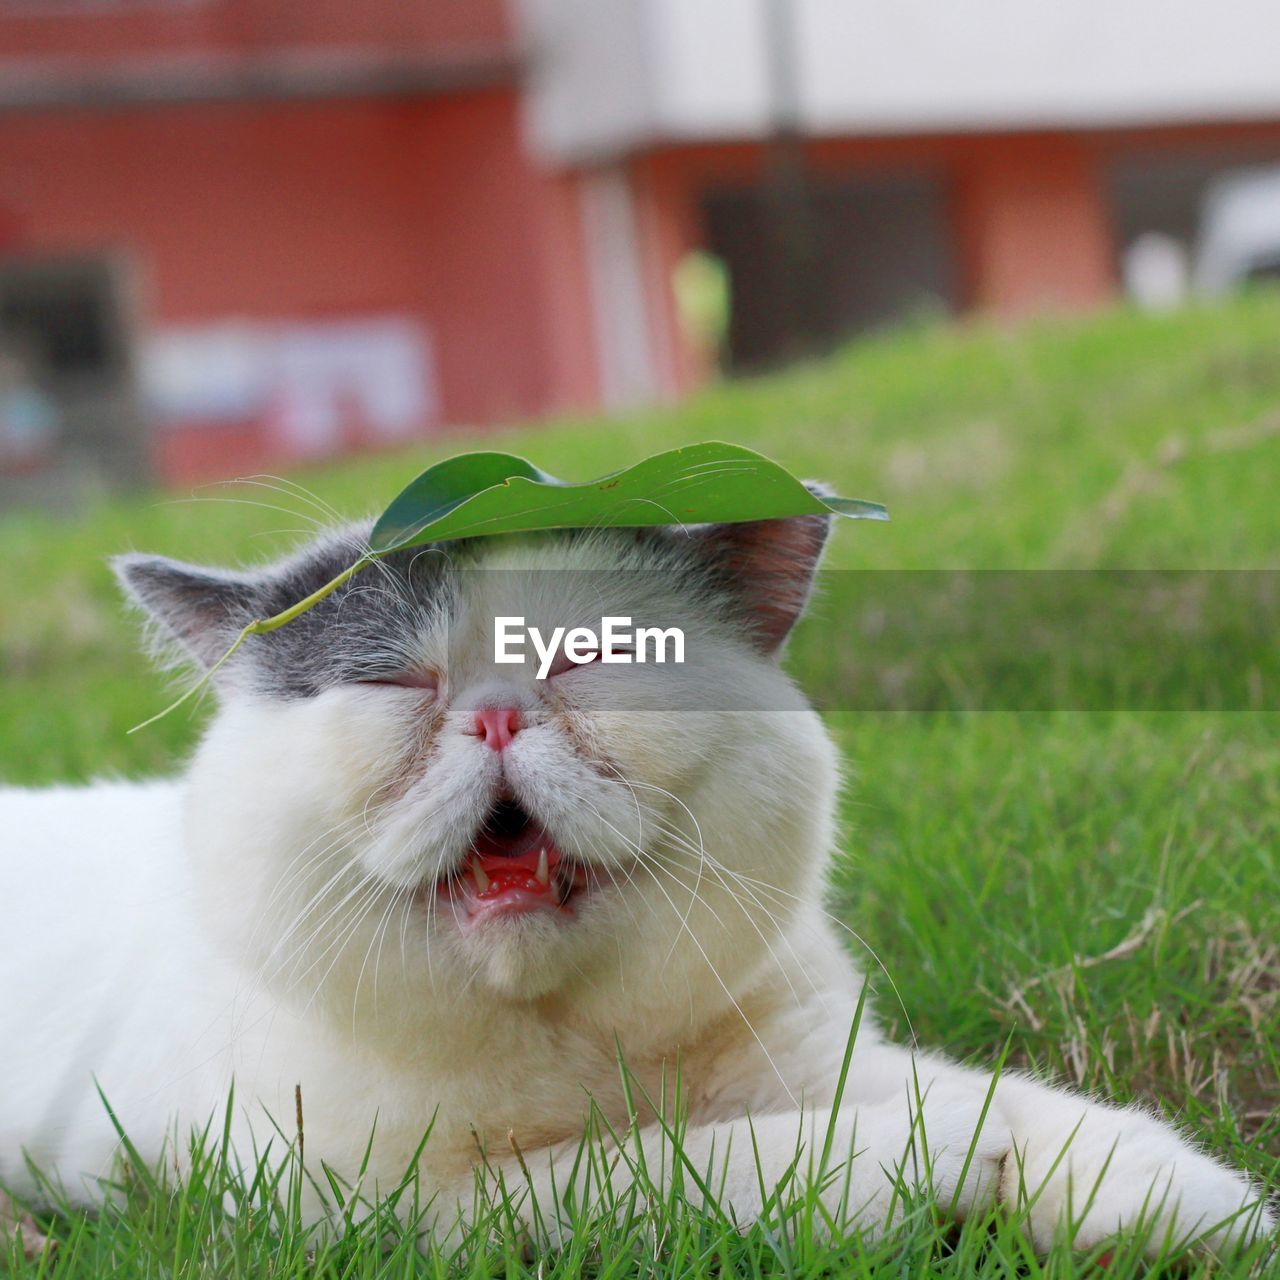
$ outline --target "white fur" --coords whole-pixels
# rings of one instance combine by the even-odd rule
[[[516,1145],[547,1208],[552,1170],[563,1187],[591,1098],[619,1129],[627,1123],[614,1043],[653,1097],[679,1054],[693,1165],[718,1168],[726,1203],[744,1220],[761,1209],[751,1122],[768,1183],[783,1177],[803,1143],[802,1177],[822,1145],[861,982],[821,904],[837,779],[836,753],[820,722],[769,657],[705,620],[720,660],[687,668],[595,667],[540,683],[529,669],[495,677],[483,624],[497,611],[570,626],[599,611],[599,599],[565,599],[564,575],[532,575],[518,609],[474,585],[453,625],[446,685],[430,707],[417,690],[341,685],[308,699],[278,702],[225,687],[223,702],[184,780],[0,793],[0,1044],[0,1181],[31,1194],[23,1153],[91,1203],[118,1150],[95,1080],[144,1156],[159,1158],[168,1135],[219,1117],[235,1080],[235,1141],[244,1152],[293,1126],[295,1083],[303,1086],[307,1156],[353,1178],[377,1119],[367,1192],[395,1185],[435,1116],[420,1172],[448,1218],[471,1203],[476,1131],[490,1158],[517,1185]],[[907,1152],[924,1127],[937,1199],[960,1217],[998,1196],[1016,1209],[1022,1160],[1036,1245],[1046,1246],[1072,1203],[1077,1215],[1107,1171],[1075,1238],[1083,1247],[1149,1214],[1159,1235],[1202,1232],[1260,1197],[1258,1190],[1145,1112],[1111,1108],[1018,1076],[1005,1077],[975,1138],[989,1082],[981,1073],[885,1043],[867,1015],[832,1132],[834,1158],[847,1174],[824,1193],[832,1207],[873,1232],[890,1210],[893,1168],[923,1179]],[[461,933],[443,903],[429,913],[414,890],[459,860],[502,777],[562,845],[617,881],[588,897],[568,927],[539,915]],[[464,732],[471,709],[498,693],[520,705],[528,725],[501,757]],[[563,566],[554,552],[520,544],[490,561],[522,569]],[[609,611],[649,617],[661,602],[620,588]],[[657,1128],[634,1135],[656,1166],[664,1158]],[[1242,1220],[1211,1237],[1216,1246],[1247,1233]],[[423,655],[443,663],[439,638],[421,637]],[[1256,1211],[1247,1230],[1272,1224]],[[972,1144],[971,1174],[957,1185]]]

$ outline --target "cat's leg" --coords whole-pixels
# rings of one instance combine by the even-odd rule
[[[1275,1217],[1265,1207],[1262,1191],[1243,1174],[1206,1155],[1169,1123],[1141,1108],[1119,1108],[1012,1073],[999,1080],[985,1127],[992,1138],[1002,1137],[1005,1150],[999,1190],[1001,1202],[1011,1211],[1023,1210],[1035,1244],[1042,1249],[1070,1223],[1074,1245],[1086,1249],[1122,1229],[1148,1229],[1152,1252],[1167,1238],[1181,1242],[1202,1234],[1211,1248],[1220,1249],[1274,1229]],[[886,1088],[933,1090],[943,1084],[951,1097],[967,1088],[976,1096],[990,1090],[990,1077],[935,1057],[883,1044],[861,1059],[861,1081]]]
[[[792,1111],[685,1129],[681,1136],[680,1174],[685,1197],[699,1202],[704,1186],[718,1205],[743,1225],[766,1213],[816,1187],[832,1220],[873,1235],[902,1213],[902,1191],[931,1196],[940,1209],[959,1220],[998,1201],[1010,1212],[1023,1214],[1034,1243],[1042,1250],[1070,1223],[1074,1246],[1087,1249],[1121,1230],[1143,1228],[1154,1253],[1166,1238],[1181,1242],[1199,1235],[1218,1250],[1275,1229],[1275,1218],[1262,1203],[1262,1192],[1245,1177],[1204,1154],[1166,1122],[1140,1109],[1114,1107],[1010,1073],[993,1088],[991,1077],[935,1056],[917,1055],[896,1046],[878,1045],[856,1054],[843,1106],[836,1110]],[[492,1162],[486,1173],[489,1188],[500,1182],[527,1228],[545,1240],[559,1241],[577,1215],[570,1206],[588,1206],[588,1219],[602,1204],[623,1199],[638,1176],[668,1188],[677,1169],[669,1133],[655,1124],[628,1134],[619,1145],[595,1144],[588,1159],[576,1142]],[[454,1199],[453,1219],[466,1218],[475,1202],[469,1189]],[[601,1170],[607,1170],[609,1192],[600,1194]]]
[[[860,1107],[787,1112],[687,1128],[680,1134],[680,1156],[674,1155],[670,1132],[657,1124],[631,1131],[617,1143],[593,1143],[589,1157],[576,1142],[521,1155],[489,1166],[487,1180],[491,1190],[498,1182],[519,1208],[522,1224],[543,1241],[561,1242],[583,1205],[588,1218],[625,1199],[638,1178],[665,1190],[678,1178],[685,1199],[701,1203],[704,1188],[710,1199],[742,1227],[814,1190],[833,1222],[853,1225],[871,1235],[904,1214],[904,1194],[929,1196],[957,1219],[989,1204],[997,1193],[1008,1138],[992,1125],[979,1126],[984,1096],[969,1089],[955,1091],[942,1084],[924,1099],[922,1112],[902,1099]],[[469,1200],[464,1193],[456,1202],[465,1220]],[[610,1186],[601,1194],[602,1171]],[[455,1224],[439,1221],[446,1231]]]

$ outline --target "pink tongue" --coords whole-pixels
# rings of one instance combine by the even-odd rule
[[[541,882],[536,875],[539,859],[539,848],[514,856],[492,855],[478,855],[475,860],[488,879],[488,886],[476,895],[479,900],[493,899],[513,890],[519,890],[527,893],[551,895],[552,889],[551,884]],[[559,851],[547,846],[548,869],[553,870],[560,859]]]

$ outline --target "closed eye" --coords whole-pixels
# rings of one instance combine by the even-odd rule
[[[556,676],[578,667],[590,665],[602,661],[601,649],[594,649],[577,659],[570,658],[567,652],[562,648],[557,653],[548,672],[548,677]],[[610,657],[614,658],[633,653],[632,649],[626,646],[613,645],[609,650]]]
[[[416,668],[364,679],[358,682],[364,685],[420,691],[435,694],[439,687],[439,677],[436,672],[423,668]]]

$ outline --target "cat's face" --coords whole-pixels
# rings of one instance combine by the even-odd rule
[[[571,1000],[586,1016],[618,1018],[621,1005],[641,1019],[709,1018],[748,988],[777,945],[780,923],[817,894],[835,787],[833,751],[816,717],[779,668],[777,651],[805,601],[827,528],[819,518],[711,528],[550,534],[454,543],[393,555],[278,632],[250,639],[216,677],[221,704],[191,771],[187,838],[214,921],[276,990],[349,1016],[405,1016],[492,994],[506,1000]],[[131,556],[119,568],[132,595],[202,664],[214,662],[244,621],[277,611],[315,589],[356,557],[364,530],[350,529],[325,539],[278,566],[237,575]],[[544,680],[535,654],[518,666],[494,662],[495,618],[520,617],[547,638],[557,626],[598,628],[605,615],[684,632],[684,662],[614,662],[626,646],[577,664],[558,651]]]

